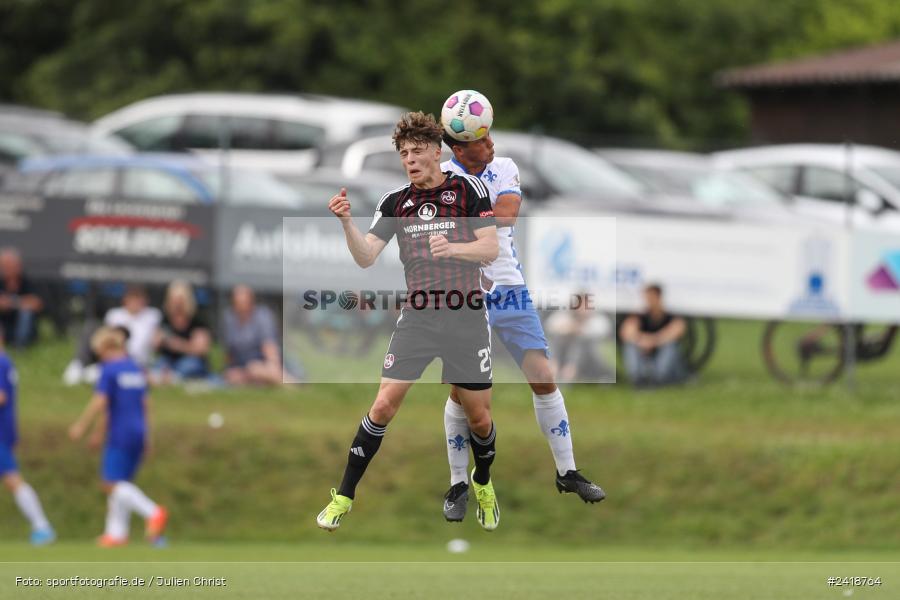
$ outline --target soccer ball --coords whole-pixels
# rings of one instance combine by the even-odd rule
[[[482,94],[473,90],[462,90],[450,95],[444,103],[441,113],[441,123],[446,133],[454,139],[465,142],[478,140],[487,134],[493,122],[493,109],[487,98]]]

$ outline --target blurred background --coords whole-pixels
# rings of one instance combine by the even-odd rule
[[[618,380],[614,385],[574,384],[565,387],[579,465],[611,493],[603,506],[585,508],[551,490],[549,455],[533,423],[526,386],[497,386],[495,402],[509,463],[496,462],[509,516],[505,542],[773,548],[838,549],[899,547],[900,353],[893,344],[900,313],[900,14],[893,0],[678,1],[566,0],[415,2],[214,1],[0,0],[0,237],[5,331],[21,374],[22,462],[64,535],[86,537],[100,526],[99,501],[88,486],[95,460],[68,451],[61,432],[88,394],[92,359],[83,347],[86,333],[115,308],[160,310],[162,323],[185,319],[214,340],[198,349],[199,371],[171,357],[159,364],[152,342],[142,350],[158,381],[160,450],[142,477],[176,515],[175,533],[188,540],[289,541],[314,536],[311,520],[341,467],[342,444],[372,396],[372,386],[325,384],[279,387],[281,381],[376,381],[378,365],[392,320],[348,311],[297,316],[284,292],[287,277],[310,289],[358,289],[348,254],[330,252],[326,202],[346,186],[357,216],[370,216],[382,194],[406,181],[388,135],[401,112],[411,109],[435,113],[455,89],[476,88],[493,102],[496,154],[517,160],[524,194],[521,248],[531,288],[615,296],[589,314],[543,314],[558,374],[567,382]],[[429,543],[449,537],[438,511],[445,469],[440,426],[445,389],[423,385],[400,416],[366,483],[373,504],[356,513],[345,537],[360,542]],[[278,374],[254,382],[240,372],[229,328],[261,310],[275,326],[258,344],[275,343],[281,357]],[[677,367],[662,378],[647,376],[656,349],[629,351],[648,311],[668,314],[677,325]],[[616,256],[601,252],[584,219],[615,218]],[[0,533],[19,536],[19,523],[5,523]],[[234,489],[236,481],[253,481],[252,493]],[[301,220],[297,230],[282,228],[284,217]],[[558,521],[583,524],[560,533]],[[432,498],[430,513],[413,498]]]

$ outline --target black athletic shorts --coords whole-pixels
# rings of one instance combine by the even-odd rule
[[[382,377],[404,381],[416,381],[435,358],[440,358],[443,364],[442,381],[456,385],[465,389],[477,390],[490,388],[492,381],[491,350],[491,337],[486,310],[465,308],[458,310],[416,310],[406,306],[402,311],[395,328],[383,364]]]

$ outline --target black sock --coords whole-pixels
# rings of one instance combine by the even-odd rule
[[[386,427],[374,423],[366,414],[353,441],[348,456],[348,461],[338,493],[351,499],[355,497],[356,487],[365,472],[369,463],[379,449]]]
[[[491,431],[486,438],[481,438],[474,433],[471,433],[471,446],[473,453],[475,465],[473,480],[480,485],[486,485],[490,480],[490,467],[494,460],[495,456],[495,445],[496,431],[492,422]]]

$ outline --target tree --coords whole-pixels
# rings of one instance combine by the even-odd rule
[[[0,0],[0,98],[57,109],[90,120],[128,103],[156,94],[197,90],[316,92],[385,101],[435,112],[452,90],[476,88],[492,98],[499,127],[542,130],[582,140],[606,143],[640,140],[670,146],[711,146],[733,141],[746,133],[746,108],[740,96],[713,86],[714,73],[722,69],[888,39],[900,32],[900,15],[892,0],[796,0],[735,2],[731,0],[500,0],[490,3],[460,0],[451,5],[435,0],[420,0],[402,5],[384,0],[338,0],[324,4],[306,0],[134,0],[125,3],[114,0]]]

